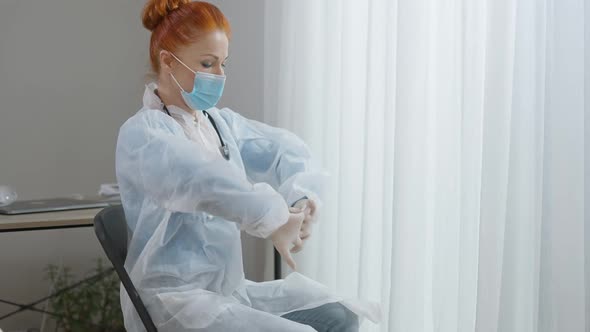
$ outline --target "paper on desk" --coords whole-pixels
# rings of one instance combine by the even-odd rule
[[[120,195],[119,187],[117,183],[110,183],[105,184],[101,184],[100,186],[99,193],[100,196],[107,196],[105,197],[112,196],[116,196]]]

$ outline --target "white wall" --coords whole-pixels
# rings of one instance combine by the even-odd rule
[[[114,149],[119,126],[140,107],[144,81],[148,68],[147,52],[149,33],[141,26],[140,15],[144,0],[110,0],[92,1],[62,0],[42,1],[2,0],[0,4],[0,184],[11,184],[23,199],[74,194],[95,194],[100,183],[114,181]],[[91,229],[63,230],[0,234],[0,298],[17,302],[27,302],[48,294],[48,284],[43,279],[43,268],[49,263],[69,265],[80,271],[87,271],[93,264],[92,259],[103,255]],[[262,115],[263,0],[237,1],[214,1],[228,16],[234,28],[234,37],[230,47],[230,60],[228,68],[228,84],[221,105],[230,107],[249,117],[260,119]],[[249,278],[257,280],[270,276],[272,266],[265,266],[267,243],[245,238],[246,273]],[[0,322],[0,327],[5,331],[39,326],[41,315],[28,312]],[[0,304],[0,316],[14,308]]]

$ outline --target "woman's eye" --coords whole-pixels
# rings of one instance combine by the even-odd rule
[[[226,67],[226,63],[222,63],[222,67],[225,68]]]
[[[207,62],[203,62],[205,63],[201,63],[202,66],[206,68],[211,68],[212,66],[212,64]]]

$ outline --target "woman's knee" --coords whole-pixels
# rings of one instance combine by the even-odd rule
[[[358,332],[359,328],[358,316],[343,305],[339,303],[329,303],[315,309],[319,315],[321,315],[324,325],[319,329],[326,332]]]
[[[334,323],[334,325],[330,332],[358,332],[359,328],[359,323],[358,316],[350,310],[343,305],[339,303],[332,303],[329,312],[332,316],[332,320]]]
[[[359,324],[357,315],[341,304],[339,303],[329,303],[316,308],[293,312],[283,316],[284,318],[313,327],[316,331],[323,332],[358,332]]]

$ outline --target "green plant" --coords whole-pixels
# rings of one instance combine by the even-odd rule
[[[125,331],[119,299],[119,279],[113,270],[104,264],[101,259],[97,259],[95,268],[87,273],[88,276],[95,275],[99,277],[91,277],[77,286],[62,292],[60,290],[70,287],[79,282],[74,281],[74,277],[69,267],[59,267],[51,264],[46,267],[46,277],[52,282],[56,295],[50,299],[50,304],[52,316],[56,323],[56,329],[67,332],[107,332]]]

